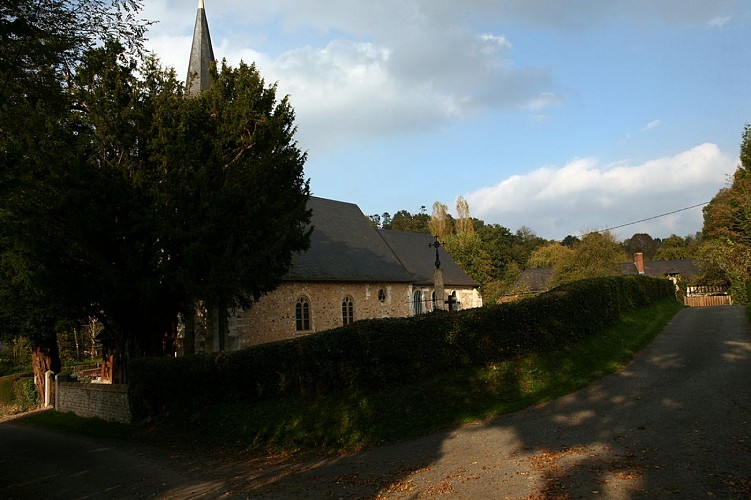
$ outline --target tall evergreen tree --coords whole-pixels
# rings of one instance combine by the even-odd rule
[[[70,87],[75,71],[84,53],[107,37],[116,37],[134,54],[140,53],[147,22],[137,19],[140,8],[140,0],[8,0],[0,3],[0,336],[7,337],[22,334],[31,340],[34,370],[38,387],[42,391],[43,373],[48,370],[59,371],[60,363],[55,334],[56,323],[81,315],[80,305],[63,293],[69,284],[54,281],[45,262],[38,258],[38,253],[51,255],[56,266],[68,265],[63,258],[53,254],[46,245],[53,233],[62,241],[70,241],[72,235],[59,231],[56,217],[63,199],[60,195],[66,171],[77,169],[77,114],[82,110],[73,101]],[[41,214],[52,215],[42,221],[37,217]]]
[[[5,241],[20,245],[23,251],[11,252],[34,271],[30,282],[45,293],[51,304],[66,311],[65,317],[97,317],[117,343],[119,378],[123,381],[128,357],[161,354],[164,335],[171,329],[179,313],[187,313],[198,300],[222,310],[235,305],[246,306],[276,286],[290,264],[292,253],[306,249],[309,243],[308,183],[303,176],[305,157],[294,142],[294,113],[287,98],[277,101],[275,86],[267,86],[254,67],[241,64],[237,69],[225,65],[213,75],[215,85],[195,98],[187,98],[173,72],[164,72],[153,58],[140,65],[117,42],[89,51],[77,71],[71,90],[74,106],[57,129],[61,143],[56,150],[61,157],[33,163],[37,175],[11,179],[17,183],[6,190],[16,201],[6,204],[5,220],[13,223]]]

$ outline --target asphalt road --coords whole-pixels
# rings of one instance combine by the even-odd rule
[[[134,498],[150,496],[161,498],[498,498],[751,498],[751,330],[742,307],[686,308],[675,317],[662,334],[622,372],[607,377],[575,393],[537,407],[446,432],[342,457],[301,460],[297,457],[196,456],[81,439],[8,423],[0,424],[0,498]]]

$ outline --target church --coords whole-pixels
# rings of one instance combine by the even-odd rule
[[[228,321],[211,321],[211,314],[198,315],[195,330],[195,352],[242,349],[254,345],[301,336],[342,326],[361,319],[395,318],[422,314],[438,309],[455,310],[482,306],[479,285],[466,274],[436,240],[431,235],[376,229],[356,204],[311,196],[307,206],[312,212],[310,250],[293,256],[291,266],[279,287],[259,300],[246,310],[230,310]],[[203,0],[199,0],[186,84],[188,95],[195,95],[211,86],[209,69],[214,57]]]

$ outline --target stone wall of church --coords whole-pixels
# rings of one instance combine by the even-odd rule
[[[237,348],[243,348],[262,343],[291,338],[338,327],[343,325],[342,303],[347,296],[352,299],[354,320],[410,316],[412,312],[410,301],[412,287],[408,284],[392,283],[344,283],[288,282],[282,284],[273,292],[263,297],[248,310],[236,312],[230,320],[230,328],[229,337],[237,337]],[[308,301],[310,313],[310,329],[297,331],[296,318],[296,305],[303,296]]]

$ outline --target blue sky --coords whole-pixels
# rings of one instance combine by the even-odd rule
[[[525,225],[544,238],[555,239],[613,227],[709,201],[725,184],[738,164],[739,139],[745,123],[751,122],[751,67],[746,44],[751,34],[751,4],[743,0],[386,0],[278,0],[265,4],[236,0],[204,0],[215,54],[234,66],[240,61],[255,62],[268,83],[277,82],[280,94],[289,94],[297,117],[299,146],[308,152],[306,171],[314,195],[357,203],[365,214],[418,210],[439,200],[453,210],[457,195],[467,198],[474,217],[516,230]],[[159,22],[149,30],[149,47],[181,77],[186,74],[197,0],[147,0],[142,16]],[[702,208],[695,208],[613,231],[621,239],[643,232],[662,238],[674,233],[683,236],[702,230]]]

